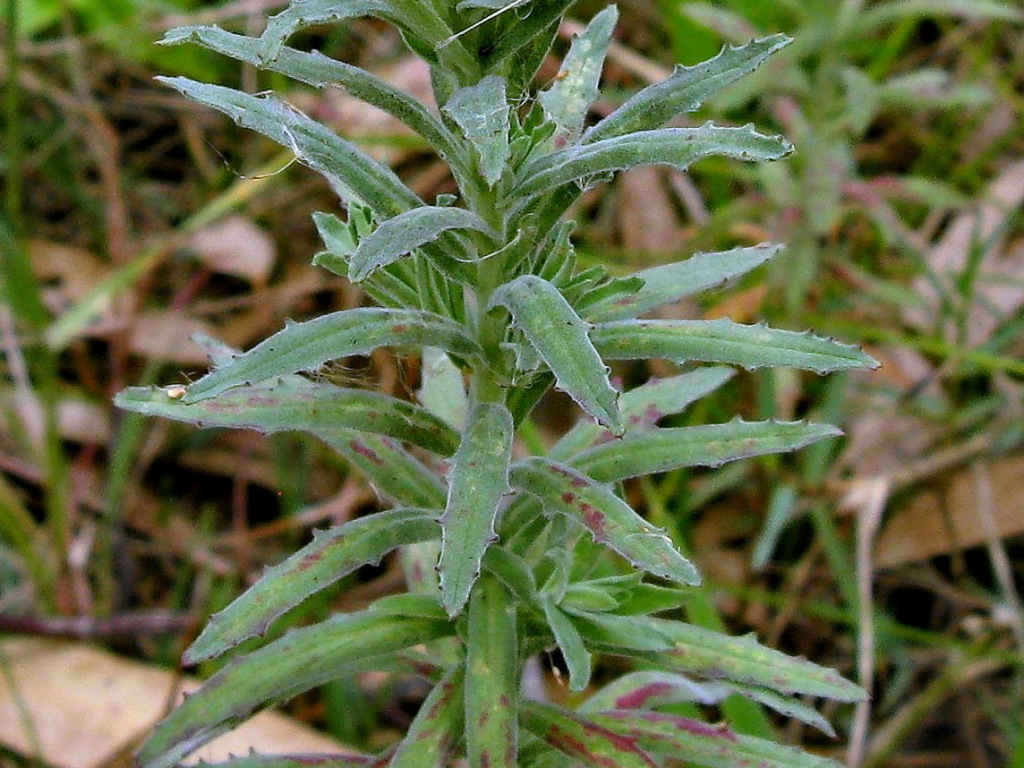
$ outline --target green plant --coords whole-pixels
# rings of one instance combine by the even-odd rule
[[[317,535],[213,619],[184,656],[189,664],[207,660],[265,631],[276,618],[334,580],[401,547],[409,565],[411,593],[380,599],[369,608],[296,630],[227,664],[163,722],[140,752],[146,768],[167,767],[263,706],[366,668],[412,671],[436,683],[403,741],[381,755],[338,758],[334,765],[443,766],[465,754],[470,766],[657,766],[678,760],[705,765],[833,766],[828,760],[674,713],[683,702],[711,704],[735,693],[830,732],[830,725],[799,696],[855,701],[864,693],[832,671],[759,645],[655,615],[684,605],[700,577],[688,558],[624,502],[620,482],[652,473],[795,449],[838,432],[819,424],[744,421],[661,429],[656,422],[719,387],[732,373],[727,367],[701,367],[619,394],[603,361],[656,357],[744,366],[790,366],[820,372],[875,364],[858,349],[806,334],[718,321],[636,320],[651,309],[753,269],[777,252],[777,246],[738,248],[614,279],[599,268],[576,271],[566,211],[588,186],[626,168],[653,162],[684,168],[706,155],[773,161],[791,151],[786,141],[742,127],[661,128],[667,121],[753,69],[788,41],[780,35],[751,42],[639,92],[608,117],[584,128],[616,17],[615,8],[604,9],[572,44],[555,81],[534,96],[530,83],[570,2],[504,8],[491,0],[469,0],[456,6],[432,0],[304,1],[275,16],[259,40],[208,27],[175,30],[165,42],[191,41],[316,86],[338,85],[398,117],[422,135],[449,164],[461,194],[429,205],[351,144],[280,101],[177,77],[166,83],[281,143],[329,180],[347,204],[347,221],[322,212],[314,217],[327,247],[314,262],[359,283],[379,306],[345,310],[287,326],[243,355],[204,339],[214,370],[188,386],[129,389],[116,398],[122,408],[200,424],[311,432],[349,458],[395,506]],[[300,27],[364,15],[386,18],[431,66],[440,116],[363,70],[283,44]],[[421,405],[304,376],[331,360],[383,347],[422,351]],[[590,694],[575,711],[521,696],[521,669],[527,657],[557,646],[565,660],[570,692],[590,691],[592,653],[614,654],[636,661],[637,670]],[[513,459],[513,436],[552,385],[570,394],[587,415],[545,455]],[[307,765],[308,757],[238,758],[237,764]]]

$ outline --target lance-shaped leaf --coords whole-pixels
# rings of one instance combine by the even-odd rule
[[[462,431],[465,427],[469,413],[469,403],[462,371],[457,368],[446,353],[436,348],[428,347],[423,350],[421,378],[422,385],[417,394],[424,406],[454,428]]]
[[[571,458],[572,466],[600,482],[605,483],[691,466],[719,466],[725,462],[761,455],[794,451],[818,440],[841,435],[842,431],[832,425],[774,421],[752,422],[735,419],[728,423],[650,430],[626,435],[620,439],[598,445]]]
[[[643,616],[624,616],[608,613],[581,613],[575,616],[575,625],[591,647],[602,651],[644,659],[657,669],[696,675],[713,680],[723,680],[761,687],[789,695],[808,695],[843,701],[857,701],[866,697],[866,692],[834,671],[801,658],[793,657],[762,645],[752,636],[732,637],[687,623]]]
[[[447,503],[440,521],[442,528],[442,550],[438,565],[442,595],[442,603],[450,616],[459,614],[469,597],[470,591],[480,571],[481,562],[488,547],[497,537],[493,526],[500,500],[508,491],[508,472],[514,428],[511,414],[504,405],[495,403],[478,403],[473,409],[460,446],[453,459]]]
[[[387,265],[425,244],[435,241],[443,232],[460,229],[469,229],[484,233],[493,239],[498,237],[487,224],[476,214],[466,209],[435,206],[422,206],[385,221],[368,236],[361,240],[348,266],[348,277],[355,282],[361,282],[379,268]],[[437,265],[443,272],[460,271],[465,267],[455,259],[454,255],[448,254],[443,263]]]
[[[419,709],[405,736],[387,764],[387,768],[445,768],[450,765],[464,729],[464,716],[463,691],[465,687],[462,665],[454,665],[434,687]]]
[[[232,33],[215,26],[178,27],[170,30],[160,42],[164,44],[197,43],[217,52],[247,63],[274,71],[315,87],[340,86],[353,96],[392,115],[421,136],[444,158],[457,160],[465,154],[448,129],[420,102],[403,91],[360,68],[325,56],[316,51],[308,53],[285,47],[280,48],[274,58],[265,62],[260,54],[264,43],[257,39]]]
[[[711,768],[744,768],[755,765],[769,765],[773,768],[841,768],[840,764],[793,747],[781,745],[772,741],[735,733],[726,724],[710,725],[693,719],[662,713],[631,711],[614,711],[589,715],[593,722],[625,738],[635,739],[645,749],[655,754],[664,753],[682,761]]]
[[[522,275],[497,289],[491,297],[490,307],[503,306],[511,313],[514,326],[522,330],[528,341],[556,376],[557,386],[568,394],[589,414],[617,434],[622,434],[623,427],[617,404],[618,392],[610,385],[607,368],[588,337],[588,327],[576,314],[553,284],[535,275]]]
[[[806,332],[797,332],[773,329],[762,324],[744,325],[723,318],[714,320],[624,320],[598,324],[591,330],[591,339],[602,356],[612,359],[664,358],[680,363],[698,361],[735,364],[750,369],[773,366],[786,366],[824,373],[840,369],[878,367],[878,362],[855,346],[844,344]]]
[[[738,693],[754,700],[782,714],[813,726],[830,736],[835,737],[834,729],[820,713],[798,699],[775,692],[762,687],[722,681],[699,681],[681,674],[654,670],[643,670],[627,674],[613,681],[587,700],[579,709],[585,712],[596,712],[615,709],[638,709],[651,710],[684,702],[693,702],[705,705],[718,705],[727,697]]]
[[[443,107],[444,112],[454,120],[474,149],[478,157],[480,173],[491,187],[499,180],[506,165],[509,155],[509,111],[504,80],[497,76],[487,76],[475,85],[459,89]]]
[[[441,532],[436,522],[437,510],[399,508],[381,512],[349,522],[326,531],[316,532],[312,541],[278,565],[268,568],[257,582],[221,612],[214,614],[200,635],[185,652],[182,663],[193,664],[216,656],[246,639],[264,634],[274,620],[315,592],[328,586],[363,565],[379,563],[383,556],[401,546],[437,538]]]
[[[257,97],[232,89],[179,77],[159,77],[160,81],[178,90],[188,97],[221,111],[242,126],[257,131],[295,152],[300,161],[348,190],[355,190],[359,198],[382,220],[423,204],[421,200],[399,180],[394,173],[327,128],[271,97]]]
[[[665,379],[653,379],[641,386],[620,395],[620,409],[628,433],[653,428],[662,417],[682,412],[694,401],[715,390],[735,374],[733,369],[721,367],[707,367]],[[564,461],[597,443],[609,441],[614,437],[609,431],[590,421],[581,420],[550,449],[547,456],[556,461]]]
[[[584,766],[596,768],[660,768],[660,764],[639,746],[636,738],[623,736],[586,718],[554,706],[536,701],[524,702],[522,720],[526,728],[536,736]]]
[[[445,317],[424,311],[374,308],[359,308],[328,314],[306,322],[287,324],[285,328],[236,358],[233,363],[214,370],[190,385],[182,401],[189,403],[216,396],[232,387],[264,381],[274,377],[317,368],[326,361],[366,353],[383,346],[404,347],[436,346],[465,357],[479,356],[479,347],[460,325]]]
[[[679,553],[663,530],[653,527],[634,511],[607,486],[567,466],[538,457],[530,457],[514,464],[510,478],[514,486],[538,498],[549,511],[558,512],[574,520],[590,531],[595,541],[604,544],[624,557],[634,566],[657,576],[689,585],[700,584],[700,577],[694,565]]]
[[[414,507],[441,508],[445,504],[446,489],[437,472],[430,469],[394,441],[384,437],[342,428],[325,429],[317,436],[341,454],[364,474],[378,493],[403,505]]]
[[[505,25],[501,32],[482,56],[482,63],[484,71],[493,71],[499,68],[498,64],[506,59],[512,59],[510,68],[514,68],[520,58],[525,58],[520,53],[525,47],[529,53],[537,53],[530,48],[539,39],[550,38],[551,28],[555,26],[575,0],[550,0],[550,2],[538,3],[527,0],[513,0],[513,2],[504,2],[501,7],[511,10],[529,3],[528,14],[524,17],[517,17]],[[543,47],[545,54],[550,47],[549,43]]]
[[[501,582],[486,573],[477,583],[469,602],[466,642],[465,674],[471,683],[465,687],[465,723],[466,751],[469,765],[484,768],[517,768],[519,691],[521,682],[516,604]]]
[[[727,46],[714,58],[691,67],[678,66],[669,78],[643,89],[629,99],[620,107],[595,125],[584,134],[583,140],[589,143],[616,136],[657,128],[676,115],[696,111],[703,102],[731,83],[760,66],[768,57],[789,43],[790,39],[784,35],[778,34],[737,47]]]
[[[332,754],[310,753],[271,755],[253,753],[243,756],[233,756],[226,761],[217,763],[205,762],[198,763],[205,768],[373,768],[379,765],[377,756],[358,754]]]
[[[190,696],[159,725],[138,754],[142,768],[170,768],[187,755],[248,717],[259,708],[282,701],[345,674],[347,667],[366,658],[424,643],[451,634],[453,625],[445,619],[403,618],[379,614],[371,609],[360,613],[338,615],[316,625],[290,631],[282,638],[249,654],[235,659],[209,679],[200,691]]]
[[[558,125],[562,132],[575,139],[582,129],[589,107],[598,98],[598,86],[606,53],[618,16],[616,6],[609,6],[595,16],[582,34],[573,39],[569,51],[562,63],[557,77],[550,87],[538,94],[538,98],[548,116]]]
[[[619,320],[638,316],[658,307],[722,284],[726,281],[744,274],[770,259],[783,248],[779,245],[759,245],[751,247],[739,247],[723,252],[701,253],[684,260],[639,271],[632,276],[643,281],[642,287],[631,295],[617,296],[587,306],[581,313],[592,321]]]
[[[684,170],[697,160],[714,155],[746,160],[776,160],[790,153],[793,147],[781,137],[772,137],[757,133],[752,126],[720,127],[709,123],[697,128],[667,128],[618,136],[587,144],[576,145],[544,155],[529,163],[521,171],[515,191],[524,198],[544,194],[561,185],[584,181],[589,178],[642,165],[661,164]]]
[[[589,684],[591,675],[591,657],[581,636],[572,624],[572,620],[555,605],[550,599],[542,598],[541,603],[547,623],[564,660],[569,673],[569,690],[576,692],[585,690]]]
[[[297,31],[310,26],[367,16],[385,19],[401,29],[406,40],[424,58],[430,61],[443,42],[446,60],[464,72],[476,72],[476,65],[458,39],[453,39],[452,32],[430,2],[387,2],[383,0],[293,0],[287,9],[271,17],[261,37],[263,47],[261,55],[265,62],[278,56],[283,43]]]
[[[444,456],[451,455],[458,447],[459,435],[442,420],[420,406],[379,393],[338,387],[325,382],[312,382],[296,375],[247,386],[235,387],[212,398],[187,404],[168,395],[171,390],[160,388],[130,388],[115,396],[115,405],[127,410],[207,426],[251,428],[265,432],[302,431],[317,434],[340,427],[389,436],[421,447]]]

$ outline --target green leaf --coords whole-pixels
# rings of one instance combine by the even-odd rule
[[[525,199],[544,194],[555,188],[570,183],[586,184],[590,178],[642,165],[663,164],[685,171],[696,160],[713,155],[752,161],[776,160],[790,153],[793,147],[783,138],[767,136],[756,132],[752,126],[720,127],[709,123],[697,128],[666,128],[617,136],[548,153],[526,164],[518,175],[516,193]]]
[[[443,508],[445,501],[446,489],[437,472],[427,467],[405,450],[396,442],[387,438],[338,427],[329,429],[325,427],[319,437],[346,458],[348,462],[359,469],[379,493],[405,506],[431,508]]]
[[[552,284],[535,275],[522,275],[498,288],[492,295],[488,309],[501,305],[510,311],[514,325],[522,330],[528,341],[556,376],[557,386],[568,394],[588,413],[617,434],[622,434],[623,426],[617,404],[618,392],[610,385],[607,369],[588,337],[587,327]]]
[[[138,754],[142,768],[171,768],[182,758],[253,714],[258,708],[280,702],[345,674],[347,666],[366,658],[424,643],[451,634],[453,626],[446,620],[406,619],[379,615],[371,609],[360,613],[337,615],[319,624],[289,631],[284,637],[254,652],[235,659],[209,679],[200,691],[190,696],[159,725]]]
[[[320,173],[338,189],[354,191],[379,219],[390,218],[412,208],[422,205],[422,201],[398,179],[394,173],[327,128],[271,97],[258,97],[225,87],[202,83],[181,77],[157,77],[160,81],[176,89],[190,98],[219,110],[242,126],[256,131],[293,150],[300,161]]]
[[[212,616],[200,635],[185,652],[182,663],[193,664],[213,657],[251,637],[263,635],[274,620],[315,592],[328,586],[363,565],[379,563],[383,556],[400,546],[438,538],[441,531],[436,522],[437,510],[399,508],[376,513],[315,534],[313,540],[280,564],[267,569],[259,580],[226,608]]]
[[[326,382],[312,382],[296,375],[247,386],[234,387],[211,398],[190,404],[173,398],[174,388],[130,388],[115,396],[115,405],[130,411],[213,427],[251,428],[265,432],[300,431],[316,434],[341,427],[389,436],[421,447],[444,456],[453,454],[458,446],[459,434],[439,418],[417,405],[375,392],[337,387]]]
[[[440,578],[443,605],[450,616],[458,616],[469,597],[472,586],[480,572],[481,561],[489,545],[497,538],[494,523],[499,503],[508,490],[508,471],[514,428],[511,415],[504,405],[493,403],[478,403],[471,413],[470,421],[452,463],[449,493],[444,513],[440,519],[442,530],[442,550],[438,567]]]
[[[569,675],[569,690],[576,692],[584,691],[589,684],[591,675],[591,657],[582,638],[573,625],[571,619],[550,600],[545,598],[541,602],[545,617],[568,669]]]
[[[696,400],[715,390],[735,374],[732,369],[721,367],[705,367],[694,371],[665,379],[653,379],[641,386],[620,395],[620,407],[627,433],[654,428],[659,420],[666,416],[680,413]],[[608,431],[591,421],[581,420],[548,451],[548,458],[557,461],[564,461],[599,442],[610,440],[614,436]]]
[[[550,40],[552,28],[556,26],[574,0],[552,0],[542,3],[528,1],[518,5],[525,5],[527,10],[525,18],[515,18],[505,25],[501,32],[481,50],[481,58],[484,71],[497,71],[501,63],[509,58],[512,68],[516,64],[521,50],[525,48],[529,51],[537,39]]]
[[[349,263],[348,278],[355,282],[361,282],[378,269],[391,263],[421,246],[434,241],[445,231],[460,229],[471,229],[485,234],[493,239],[498,236],[480,217],[468,210],[450,207],[422,206],[382,222],[378,228],[360,242]],[[458,256],[445,249],[446,258],[436,266],[446,272],[452,272],[457,276],[464,276],[465,269]]]
[[[250,64],[283,74],[304,83],[321,88],[329,86],[342,87],[351,95],[392,115],[425,139],[442,158],[457,164],[466,155],[449,130],[420,102],[405,92],[362,69],[325,56],[316,51],[308,53],[285,47],[278,48],[275,58],[265,61],[261,55],[264,41],[232,33],[213,26],[197,26],[172,29],[164,37],[160,44],[198,43],[212,50]]]
[[[745,274],[773,257],[783,248],[779,245],[760,245],[751,247],[739,247],[724,252],[700,253],[678,262],[662,265],[639,271],[631,276],[643,280],[643,286],[631,295],[614,297],[587,307],[584,316],[591,321],[610,321],[636,317],[657,307],[723,284],[727,281]]]
[[[858,686],[844,679],[835,671],[763,646],[752,636],[732,637],[684,622],[641,616],[624,616],[607,613],[581,614],[576,615],[576,626],[591,647],[604,652],[627,655],[645,660],[657,669],[756,686],[789,695],[807,695],[849,702],[862,700],[868,694]]]
[[[479,355],[479,348],[458,323],[441,316],[417,310],[359,308],[328,314],[303,323],[288,323],[286,327],[239,356],[231,364],[216,369],[189,386],[181,402],[192,403],[218,395],[232,387],[264,381],[273,377],[317,368],[326,361],[366,353],[383,346],[404,347],[437,346],[461,356],[472,357]]]
[[[513,464],[511,479],[514,486],[538,498],[548,511],[560,513],[572,519],[590,531],[595,541],[604,544],[624,557],[634,566],[657,576],[689,585],[700,584],[700,577],[694,565],[679,553],[663,530],[655,528],[645,521],[608,487],[567,466],[538,457],[531,457]]]
[[[463,692],[465,688],[463,671],[461,665],[454,665],[435,686],[420,706],[416,716],[394,754],[386,764],[387,768],[446,768],[454,757],[464,728],[464,717]]]
[[[501,177],[509,156],[509,112],[504,79],[494,75],[483,78],[478,84],[459,89],[443,107],[443,111],[454,120],[474,149],[478,158],[480,173],[489,186],[493,186]]]
[[[526,728],[539,738],[584,766],[597,768],[660,768],[660,764],[639,746],[635,738],[625,738],[591,720],[555,706],[536,701],[524,702],[522,721]]]
[[[591,330],[591,339],[602,357],[613,359],[665,358],[678,363],[701,361],[740,365],[748,369],[783,366],[805,369],[820,373],[849,368],[878,368],[878,362],[855,346],[844,344],[806,332],[797,332],[773,329],[762,324],[742,325],[723,318],[714,320],[624,320],[598,324]]]
[[[775,768],[841,768],[840,764],[793,747],[780,745],[772,741],[735,733],[726,724],[710,725],[700,721],[669,714],[638,711],[614,711],[590,715],[594,723],[611,731],[620,737],[635,740],[646,750],[656,753],[664,753],[685,762],[713,768],[744,768],[755,765],[771,766]]]
[[[572,141],[576,139],[582,129],[589,108],[599,95],[598,86],[606,53],[619,14],[615,6],[609,6],[595,16],[582,34],[572,40],[569,51],[562,63],[557,77],[549,88],[539,93],[537,97],[546,113]]]
[[[234,756],[225,761],[216,763],[204,762],[197,763],[204,768],[370,768],[378,764],[376,756],[357,754],[312,754],[306,753],[291,755],[267,755],[252,753],[244,756]]]
[[[934,18],[951,17],[969,20],[985,20],[1024,21],[1024,12],[1010,4],[996,0],[890,0],[886,2],[874,4],[860,12],[855,19],[855,26],[857,33],[862,34],[902,19],[915,18]]]
[[[484,574],[477,583],[469,602],[466,642],[466,675],[471,684],[465,687],[465,723],[466,751],[469,766],[481,768],[517,768],[518,738],[518,719],[521,679],[516,604],[499,580]]]
[[[457,430],[463,431],[468,420],[469,404],[462,371],[458,369],[444,351],[433,347],[427,347],[423,350],[421,379],[422,384],[417,396],[426,408]]]
[[[651,430],[627,435],[620,439],[598,445],[574,457],[571,462],[573,467],[600,482],[605,483],[691,466],[718,466],[726,462],[748,457],[796,450],[818,440],[841,435],[841,431],[830,425],[773,421],[751,422],[736,419],[727,423]]]
[[[665,80],[647,87],[630,98],[620,107],[594,126],[584,134],[583,141],[589,143],[634,132],[658,128],[676,115],[695,111],[708,99],[733,82],[757,68],[770,56],[791,42],[787,35],[777,34],[736,47],[728,45],[714,58],[691,67],[677,66],[672,75]]]
[[[585,712],[618,709],[640,709],[651,710],[683,702],[694,702],[704,705],[718,705],[727,697],[738,693],[754,700],[786,716],[792,717],[815,727],[830,736],[835,737],[834,729],[821,714],[799,700],[761,687],[721,681],[697,681],[688,676],[655,670],[644,670],[627,674],[613,681],[587,700],[579,709]]]

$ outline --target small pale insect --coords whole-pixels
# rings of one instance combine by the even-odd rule
[[[167,388],[166,393],[168,398],[177,400],[183,398],[187,393],[187,388],[183,386],[178,385]]]

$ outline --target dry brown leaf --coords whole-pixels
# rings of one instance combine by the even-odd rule
[[[265,286],[276,261],[276,249],[273,241],[267,233],[248,218],[237,213],[223,218],[199,230],[189,237],[187,246],[195,252],[200,262],[214,272],[236,276],[247,281],[257,287]]]
[[[129,334],[129,346],[132,352],[146,358],[193,366],[205,366],[209,359],[192,339],[195,334],[203,334],[224,340],[222,331],[206,321],[190,313],[171,310],[143,312],[136,317]]]
[[[1004,320],[1024,307],[1024,247],[1017,243],[1012,249],[1007,247],[1003,230],[1024,202],[1024,160],[1018,160],[1005,168],[989,185],[976,208],[960,214],[951,223],[927,256],[928,267],[951,295],[957,295],[956,280],[967,269],[973,250],[980,247],[984,251],[968,319],[967,342],[972,348],[985,341]],[[912,286],[930,307],[926,310],[908,307],[904,313],[904,320],[919,328],[930,329],[940,310],[940,298],[929,278],[921,275]]]
[[[91,252],[46,240],[34,239],[28,242],[28,251],[33,270],[43,288],[45,304],[56,314],[60,314],[90,294],[109,274],[108,265]]]
[[[22,756],[41,759],[56,768],[100,768],[136,744],[163,715],[180,676],[173,672],[119,657],[87,643],[25,637],[0,641],[0,653],[9,673],[0,677],[0,744]],[[194,753],[189,763],[199,759],[215,761],[246,753],[251,749],[267,753],[298,752],[346,753],[352,750],[304,725],[279,713],[267,711]],[[201,685],[195,679],[186,679],[183,688],[189,692]],[[36,738],[43,755],[37,755],[33,745]],[[26,730],[30,724],[34,737]]]
[[[875,552],[875,565],[879,568],[888,568],[979,545],[986,541],[986,534],[977,510],[975,483],[970,467],[965,467],[937,486],[920,492],[894,513],[879,535]],[[1003,456],[988,463],[992,492],[992,515],[998,537],[1005,538],[1024,533],[1024,518],[1020,498],[1020,479],[1024,474],[1024,454]]]
[[[103,405],[72,396],[62,397],[57,408],[58,429],[62,438],[72,442],[84,444],[105,444],[110,438],[109,413]],[[17,434],[21,431],[7,420],[17,418],[20,426],[35,445],[42,446],[45,426],[44,410],[35,393],[31,391],[5,388],[0,390],[0,423],[8,434]]]

